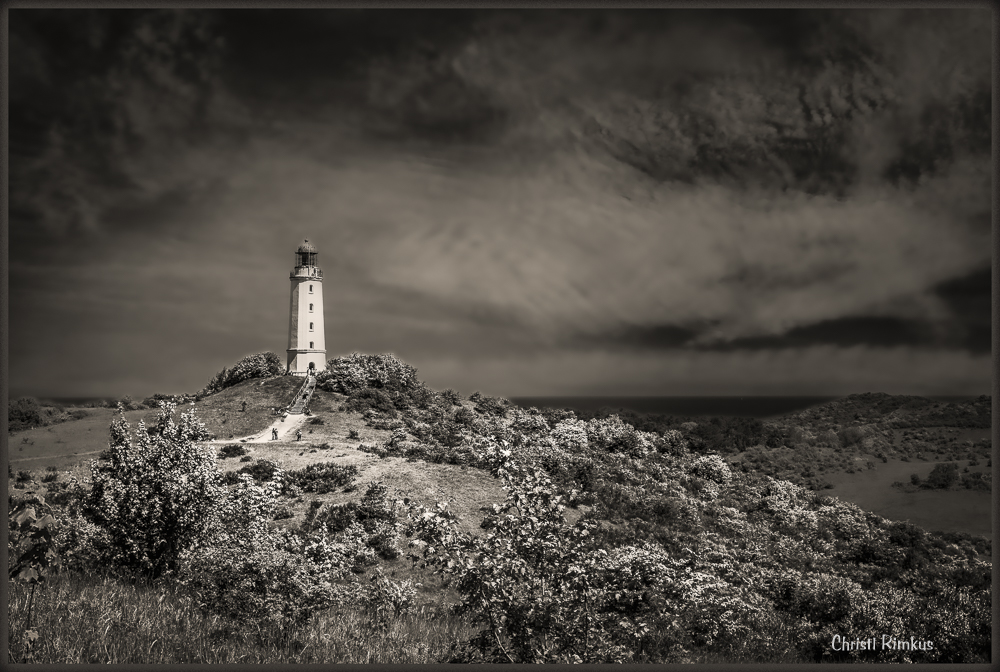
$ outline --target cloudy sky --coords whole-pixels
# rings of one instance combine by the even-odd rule
[[[315,242],[324,271],[327,355],[394,351],[434,387],[503,395],[698,395],[895,393],[979,394],[990,393],[991,16],[988,10],[200,10],[10,10],[9,384],[11,396],[145,395],[198,390],[219,370],[249,353],[287,348],[289,273],[302,238]]]

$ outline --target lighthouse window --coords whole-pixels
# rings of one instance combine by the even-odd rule
[[[309,344],[310,349],[313,349],[314,347],[314,342],[310,341]]]
[[[309,311],[312,312],[313,310],[313,305],[311,302],[309,305]]]
[[[311,321],[309,324],[309,329],[312,330],[314,329],[313,324]]]
[[[310,283],[309,288],[309,293],[312,293],[313,291],[313,287]]]

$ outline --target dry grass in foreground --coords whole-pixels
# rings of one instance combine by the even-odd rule
[[[28,662],[49,664],[74,663],[132,664],[331,663],[421,664],[446,661],[453,643],[467,639],[475,633],[460,617],[438,613],[428,607],[417,607],[414,612],[381,620],[373,613],[357,609],[329,610],[317,615],[291,639],[282,641],[276,632],[236,630],[217,617],[204,616],[181,595],[168,588],[131,583],[111,576],[98,577],[67,573],[53,577],[51,583],[34,591],[31,627],[39,636],[30,646],[25,638],[30,588],[10,582],[8,613],[11,635],[8,660],[12,663]]]

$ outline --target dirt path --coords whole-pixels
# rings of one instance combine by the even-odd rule
[[[307,417],[304,413],[295,415],[288,415],[276,421],[261,432],[246,437],[221,440],[218,439],[204,442],[210,444],[230,444],[235,442],[252,443],[265,443],[273,440],[272,430],[277,429],[279,441],[289,439],[294,435],[294,431],[303,425]]]

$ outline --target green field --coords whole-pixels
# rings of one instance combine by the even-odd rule
[[[909,482],[911,474],[917,473],[923,481],[938,462],[905,462],[893,459],[886,463],[876,462],[876,469],[859,471],[853,474],[841,473],[829,475],[828,480],[835,486],[824,493],[856,504],[862,508],[892,520],[908,521],[929,531],[965,532],[970,534],[984,536],[992,540],[992,493],[965,489],[947,490],[923,490],[908,492],[891,486],[896,481]],[[983,471],[988,467],[972,467],[969,471]],[[959,462],[961,468],[966,463]]]
[[[13,433],[8,436],[9,463],[13,470],[42,470],[49,466],[65,469],[87,463],[108,447],[109,428],[117,410],[108,408],[77,409],[88,414],[85,418]],[[130,424],[136,424],[141,420],[148,422],[156,418],[157,410],[126,411],[126,416]]]

